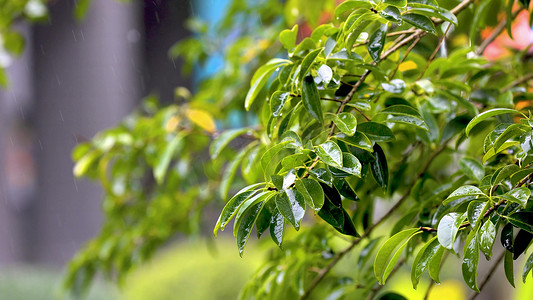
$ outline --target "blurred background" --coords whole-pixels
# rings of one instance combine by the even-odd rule
[[[78,142],[90,139],[97,132],[117,124],[145,97],[153,93],[158,95],[163,103],[173,100],[175,86],[185,86],[194,91],[194,84],[202,74],[214,71],[221,62],[214,59],[204,70],[197,69],[192,78],[181,76],[181,63],[169,58],[168,51],[174,43],[190,34],[183,25],[190,16],[198,17],[210,24],[215,24],[223,14],[229,0],[149,0],[124,3],[111,0],[93,1],[83,22],[77,22],[73,14],[76,4],[74,0],[56,0],[48,6],[49,22],[31,25],[20,21],[15,27],[26,37],[26,47],[21,57],[14,59],[0,55],[0,62],[7,70],[10,83],[7,89],[0,89],[0,299],[61,299],[60,288],[62,270],[79,248],[98,233],[102,219],[100,211],[102,191],[95,183],[73,179],[71,151]],[[245,259],[239,258],[233,240],[218,240],[216,247],[199,240],[169,246],[151,262],[134,272],[120,291],[112,284],[101,281],[94,285],[88,299],[216,299],[233,299],[260,264],[265,251],[249,249]],[[460,280],[451,280],[436,288],[435,299],[466,299],[467,290]],[[495,287],[484,291],[496,299],[507,298],[510,289]],[[408,271],[390,286],[399,289],[408,286]],[[442,277],[459,278],[458,266],[449,266]],[[518,287],[516,299],[529,299],[528,290]],[[422,299],[423,294],[411,294],[412,299]]]

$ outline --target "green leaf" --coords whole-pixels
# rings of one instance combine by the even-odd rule
[[[373,122],[365,122],[357,125],[357,130],[365,134],[368,138],[375,142],[385,142],[394,141],[395,137],[390,128],[385,125],[379,123]]]
[[[498,185],[512,174],[519,170],[518,166],[514,164],[510,164],[510,165],[505,166],[498,170],[494,173],[491,179],[491,185],[494,186]]]
[[[485,170],[483,166],[478,160],[470,158],[464,158],[459,162],[459,166],[462,172],[468,177],[472,180],[476,181],[477,182],[481,182],[481,181],[485,175]]]
[[[357,120],[353,114],[345,112],[334,116],[333,121],[339,130],[343,133],[349,136],[353,136],[356,132]]]
[[[153,170],[153,174],[156,181],[158,185],[163,184],[168,168],[173,158],[178,150],[181,146],[185,134],[181,133],[175,136],[169,143],[167,143],[162,154],[158,158]]]
[[[486,211],[488,202],[482,201],[474,201],[470,202],[467,208],[467,218],[472,228],[475,228],[483,213]]]
[[[256,228],[257,238],[260,238],[267,229],[269,229],[271,222],[272,222],[273,212],[276,211],[275,203],[272,201],[268,201],[261,210],[258,215],[255,224]]]
[[[401,12],[399,9],[393,6],[389,6],[380,12],[380,16],[389,21],[391,21],[397,23],[402,23]]]
[[[422,15],[413,13],[407,13],[403,15],[402,14],[402,19],[408,23],[418,28],[431,33],[437,36],[437,32],[435,27],[432,21],[428,18]]]
[[[293,225],[296,230],[299,230],[301,221],[304,215],[305,211],[305,200],[303,195],[299,191],[292,189],[281,191],[275,198],[276,205],[278,209],[285,219],[286,219]]]
[[[453,192],[443,201],[443,205],[445,205],[457,199],[472,196],[486,196],[480,189],[474,186],[469,185],[465,185],[457,189]]]
[[[350,153],[345,152],[344,154],[343,152],[343,166],[339,170],[346,173],[350,175],[354,175],[358,177],[361,177],[361,170],[362,166],[358,159],[353,155]],[[341,174],[344,175],[346,174]],[[348,176],[343,176],[346,177]]]
[[[437,252],[434,256],[430,261],[428,269],[428,272],[430,276],[436,283],[440,283],[439,272],[440,272],[440,268],[445,249],[444,247],[440,247],[437,251]]]
[[[74,12],[75,17],[77,21],[83,21],[85,18],[89,9],[90,4],[91,6],[92,0],[80,0],[78,1],[77,1]]]
[[[408,299],[398,293],[392,292],[387,292],[379,296],[378,300],[406,300]]]
[[[308,206],[310,206],[313,210],[318,211],[321,209],[324,203],[324,193],[322,188],[318,182],[312,179],[305,178],[296,181],[295,186],[298,191],[302,194]]]
[[[510,176],[511,184],[513,186],[515,186],[521,181],[533,173],[533,168],[527,168],[529,169],[524,169],[516,172]]]
[[[516,141],[517,142],[505,142],[498,150],[498,152],[495,151],[494,148],[492,148],[486,153],[485,154],[482,159],[482,163],[484,163],[493,157],[500,152],[501,152],[511,147],[515,146],[520,145],[520,142]]]
[[[337,190],[333,189],[326,185],[321,185],[324,191],[326,197],[323,205],[318,214],[321,218],[329,224],[338,229],[343,227],[345,222],[344,219],[344,211],[342,208],[342,204],[340,199],[340,195],[338,194]]]
[[[491,260],[490,259],[492,255],[492,250],[496,236],[496,228],[494,224],[492,223],[490,219],[488,219],[483,225],[480,229],[479,234],[479,245],[480,249],[484,254],[487,260]]]
[[[386,4],[401,8],[406,7],[407,3],[407,0],[384,0],[383,3]]]
[[[323,114],[320,99],[319,93],[313,78],[312,76],[308,76],[303,79],[302,85],[302,100],[305,108],[311,116],[317,120],[321,123],[323,123]]]
[[[296,44],[298,32],[298,24],[295,24],[291,30],[287,29],[282,31],[279,35],[279,39],[281,43],[285,49],[290,50],[294,48]]]
[[[531,131],[531,127],[528,126],[523,124],[512,124],[505,129],[503,133],[502,132],[494,142],[493,147],[496,152],[498,152],[501,146],[510,139],[512,139],[518,136],[520,136],[526,132]]]
[[[337,190],[341,195],[347,199],[355,201],[358,201],[359,199],[357,195],[353,189],[346,180],[347,179],[338,179],[334,181],[334,185]]]
[[[505,251],[504,262],[504,267],[505,275],[509,283],[514,287],[515,287],[514,280],[514,269],[512,255],[513,255],[511,252],[507,251]]]
[[[424,245],[418,253],[413,263],[411,271],[411,279],[414,289],[416,289],[420,279],[423,273],[428,267],[431,261],[442,247],[439,242],[436,235]]]
[[[513,237],[514,239],[513,232],[513,226],[511,223],[507,223],[502,229],[500,236],[500,240],[503,247],[507,250],[511,252],[515,251],[514,250],[513,243]]]
[[[245,212],[241,218],[241,221],[238,228],[236,237],[239,253],[241,257],[254,225],[260,212],[264,208],[264,204],[265,203],[261,202],[256,204]]]
[[[449,11],[445,9],[438,7],[434,7],[423,5],[417,5],[418,7],[411,8],[411,9],[407,11],[410,13],[414,13],[426,16],[427,17],[434,17],[454,24],[457,25],[457,19],[455,15]]]
[[[398,115],[387,119],[386,122],[400,123],[403,124],[410,126],[414,126],[425,131],[429,131],[429,129],[424,121],[418,118],[407,116]]]
[[[382,83],[381,85],[385,91],[396,94],[400,94],[403,93],[406,88],[406,85],[404,81],[400,79],[394,79],[387,83]],[[419,113],[417,112],[416,112],[417,114]]]
[[[247,128],[241,128],[239,129],[227,130],[214,139],[210,146],[209,151],[212,159],[216,159],[225,147],[233,140],[239,136],[249,131],[249,129]]]
[[[251,87],[246,96],[245,101],[245,106],[246,110],[249,110],[252,104],[262,89],[266,84],[268,80],[275,70],[280,67],[288,64],[292,62],[284,59],[276,59],[271,60],[264,65],[259,68],[254,74],[251,81]]]
[[[380,112],[380,114],[388,114],[396,116],[408,116],[416,118],[421,120],[423,119],[418,110],[410,106],[406,105],[393,105],[388,107],[387,107]]]
[[[501,108],[496,108],[484,112],[480,114],[471,120],[467,126],[465,130],[465,134],[468,136],[470,132],[473,128],[475,126],[481,122],[491,117],[503,114],[512,114],[521,113],[518,111],[513,109]]]
[[[375,161],[370,163],[373,176],[376,181],[383,189],[387,189],[389,182],[389,171],[386,157],[381,147],[377,143],[374,146]]]
[[[533,234],[524,230],[519,230],[519,231],[515,239],[513,244],[514,248],[513,255],[513,260],[515,260],[520,257],[529,246],[531,242],[533,239]]]
[[[388,24],[384,24],[378,28],[371,36],[369,40],[368,46],[368,50],[370,55],[375,62],[379,62],[381,59],[381,54],[384,47],[386,35],[388,27]]]
[[[255,207],[255,205],[262,202],[267,203],[270,199],[276,195],[276,191],[261,191],[254,195],[241,204],[235,216],[233,231],[233,234],[236,238],[241,227],[241,222],[246,221],[247,212],[251,209]]]
[[[6,31],[8,32],[3,32],[3,35],[2,35],[4,47],[7,50],[11,53],[17,56],[21,55],[23,53],[25,46],[25,39],[20,33],[12,31]]]
[[[524,208],[525,208],[528,200],[531,195],[531,190],[528,188],[524,187],[520,187],[512,190],[503,195],[502,198],[510,202],[518,203],[519,204]]]
[[[442,246],[450,250],[453,250],[453,246],[456,238],[459,227],[466,217],[466,214],[450,213],[442,218],[439,223],[437,229],[437,234],[439,242]]]
[[[322,48],[319,48],[312,51],[306,55],[302,61],[301,66],[299,79],[303,80],[305,76],[306,78],[308,73],[319,54],[322,52]]]
[[[276,244],[279,247],[281,247],[283,239],[284,227],[285,221],[283,216],[281,213],[277,212],[272,218],[272,220],[270,226],[270,234],[272,239]]]
[[[275,117],[279,117],[282,110],[285,104],[289,98],[290,96],[290,92],[277,91],[271,96],[270,101],[270,108],[273,116]]]
[[[324,85],[326,85],[330,83],[333,77],[333,72],[331,68],[328,65],[322,64],[317,71],[318,76],[321,81]]]
[[[531,253],[531,254],[528,258],[524,266],[522,274],[523,283],[526,283],[526,280],[528,275],[533,268],[533,253]]]
[[[213,233],[216,238],[219,228],[222,232],[230,219],[234,217],[237,211],[244,202],[254,195],[258,191],[249,191],[265,184],[263,183],[260,183],[252,185],[246,187],[241,190],[230,199],[225,206],[222,211],[218,219],[213,232]]]
[[[253,142],[243,149],[229,162],[224,171],[222,175],[222,180],[220,184],[219,189],[220,195],[222,199],[226,199],[226,198],[239,166],[242,162],[244,158],[250,151],[252,149],[256,146],[257,142]]]
[[[528,211],[530,212],[520,211],[522,212],[517,212],[510,215],[507,218],[511,224],[512,223],[515,226],[531,233],[533,233],[533,212]]]
[[[340,133],[334,136],[337,139],[345,143],[358,148],[371,152],[373,152],[372,142],[370,141],[366,135],[360,132],[354,132],[356,133],[352,136],[348,136],[344,133]]]
[[[333,167],[342,168],[343,164],[343,155],[341,150],[337,144],[332,141],[328,141],[315,148],[316,152],[319,157],[325,164],[333,166]]]
[[[477,286],[477,271],[479,259],[479,251],[478,236],[476,231],[472,230],[468,236],[465,243],[465,248],[464,246],[463,253],[462,272],[465,283],[473,290],[479,293],[480,292]]]
[[[335,17],[337,18],[343,14],[347,12],[351,12],[353,10],[362,8],[369,9],[371,6],[369,2],[364,0],[348,0],[350,1],[345,1],[337,6],[335,10]]]
[[[346,210],[342,209],[344,216],[344,221],[343,226],[339,228],[334,228],[338,231],[343,234],[355,237],[360,237],[360,236],[356,230],[355,226],[353,223],[352,219]]]
[[[396,234],[387,240],[379,250],[376,256],[374,263],[374,273],[378,281],[381,285],[385,284],[387,278],[397,262],[401,254],[407,245],[408,241],[415,235],[422,232],[416,228],[412,228],[400,232]]]
[[[272,161],[276,154],[278,153],[291,143],[291,141],[286,140],[288,141],[281,142],[275,145],[266,151],[261,158],[261,165],[263,170],[265,170]]]

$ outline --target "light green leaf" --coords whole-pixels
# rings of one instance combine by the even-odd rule
[[[383,3],[386,4],[401,8],[406,7],[407,3],[407,0],[384,0]]]
[[[319,157],[325,164],[333,166],[333,167],[342,168],[343,164],[343,157],[342,152],[338,145],[332,141],[328,141],[315,148],[316,153]]]
[[[470,223],[471,228],[475,228],[483,213],[486,211],[488,202],[482,201],[474,201],[470,202],[467,208],[467,218]]]
[[[156,181],[160,186],[163,182],[165,177],[169,166],[172,159],[181,146],[183,138],[184,138],[185,134],[181,133],[175,136],[169,143],[167,143],[162,154],[158,158],[153,170],[153,174]]]
[[[257,142],[253,142],[243,149],[229,162],[224,171],[222,176],[222,180],[219,187],[220,195],[222,199],[226,199],[227,195],[237,171],[238,168],[241,163],[246,155],[257,145]]]
[[[462,172],[468,177],[472,180],[479,182],[482,180],[485,175],[485,170],[483,166],[478,160],[470,158],[464,158],[459,162],[459,166]]]
[[[271,96],[270,101],[270,108],[273,116],[275,117],[279,117],[282,110],[285,104],[289,98],[290,96],[290,92],[277,91]]]
[[[227,130],[214,139],[210,146],[209,151],[212,159],[216,159],[218,156],[227,145],[233,140],[239,136],[249,131],[249,129],[247,128],[241,128],[239,129]]]
[[[492,255],[492,250],[496,236],[496,228],[494,224],[492,223],[490,219],[488,219],[483,225],[480,229],[479,234],[479,245],[480,249],[484,254],[487,260],[491,260],[490,259]]]
[[[256,98],[262,89],[266,84],[268,80],[275,70],[280,67],[291,63],[291,61],[283,59],[276,59],[271,60],[264,65],[259,68],[254,74],[251,81],[251,87],[246,96],[245,101],[245,106],[246,110],[249,110],[253,102]]]
[[[306,55],[302,61],[301,66],[299,79],[302,80],[306,77],[313,64],[318,56],[322,51],[324,49],[320,48],[319,48],[312,51]]]
[[[439,7],[433,7],[425,5],[415,4],[414,7],[408,10],[409,13],[414,13],[422,15],[429,17],[434,17],[454,24],[457,25],[457,18],[454,14],[447,10]]]
[[[453,192],[443,201],[443,205],[445,205],[449,203],[454,200],[461,198],[472,196],[486,196],[480,189],[474,186],[469,185],[465,185],[457,189]]]
[[[512,190],[503,195],[502,198],[508,201],[520,204],[523,208],[525,208],[528,200],[531,195],[531,191],[529,188],[525,187],[520,187]]]
[[[476,231],[472,230],[466,239],[465,246],[463,250],[463,256],[462,269],[463,277],[468,286],[475,291],[479,293],[480,292],[477,286],[477,271],[479,259],[479,251],[478,236]]]
[[[256,191],[252,191],[246,190],[242,191],[242,190],[235,195],[235,196],[230,199],[223,209],[218,219],[213,232],[214,236],[217,237],[217,233],[219,229],[223,231],[229,220],[234,217],[238,209],[242,204],[256,193]]]
[[[518,111],[513,109],[501,108],[495,108],[497,109],[492,109],[484,112],[480,114],[471,120],[467,126],[465,130],[465,134],[468,136],[470,132],[473,128],[475,126],[481,122],[491,117],[503,114],[512,114],[521,113]]]
[[[277,144],[276,144],[265,152],[261,158],[261,165],[263,170],[265,170],[272,161],[275,155],[285,148],[287,148],[285,147],[291,143],[291,141],[286,140],[288,141],[281,142]]]
[[[466,214],[449,213],[441,219],[437,228],[437,234],[439,242],[442,246],[450,250],[453,250],[453,247],[459,227],[466,217]]]
[[[364,133],[358,131],[352,136],[348,136],[344,133],[340,133],[334,136],[337,139],[345,143],[356,147],[370,152],[373,152],[372,143],[369,139]]]
[[[335,17],[337,18],[343,14],[347,12],[349,12],[356,9],[364,8],[369,9],[371,6],[369,2],[368,1],[360,0],[348,0],[350,1],[345,1],[338,5],[336,9],[335,10]]]
[[[380,16],[389,21],[401,24],[402,23],[401,12],[399,9],[393,6],[389,6],[380,12]]]
[[[439,272],[440,274],[440,268],[445,250],[445,248],[444,247],[440,247],[437,251],[437,252],[434,256],[430,261],[428,269],[428,272],[430,276],[436,283],[440,283]]]
[[[296,44],[298,32],[298,24],[295,24],[291,30],[287,29],[282,31],[279,35],[279,39],[281,43],[285,49],[290,50],[294,48]]]
[[[415,235],[422,232],[416,228],[412,228],[400,232],[396,234],[387,240],[379,250],[376,256],[374,263],[374,273],[378,281],[381,285],[385,284],[387,278],[397,262],[401,254],[407,245],[408,241]]]

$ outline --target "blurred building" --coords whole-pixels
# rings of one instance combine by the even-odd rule
[[[75,0],[58,0],[49,5],[50,23],[34,25],[17,24],[18,29],[26,35],[26,48],[22,57],[13,61],[8,70],[10,85],[7,90],[0,90],[0,265],[19,262],[41,263],[61,266],[89,239],[97,234],[101,221],[100,207],[102,191],[95,183],[75,180],[72,174],[71,151],[78,142],[91,138],[96,132],[115,125],[132,110],[141,98],[152,92],[159,94],[162,99],[172,99],[174,86],[189,86],[189,81],[182,79],[179,62],[172,62],[166,54],[171,45],[188,34],[183,25],[191,10],[190,0],[168,1],[161,0],[124,3],[112,0],[93,1],[85,20],[76,22],[73,15]]]

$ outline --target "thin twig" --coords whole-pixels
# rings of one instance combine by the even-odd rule
[[[435,282],[432,280],[431,280],[429,285],[426,291],[424,298],[424,300],[428,300],[429,298],[430,293],[432,288],[433,287]]]
[[[421,38],[419,35],[414,42],[410,45],[401,59],[398,63],[393,71],[390,76],[388,77],[392,79],[396,73],[399,68],[400,65],[404,62],[408,55],[416,45],[421,39]]]
[[[504,249],[503,253],[500,255],[491,268],[487,274],[485,278],[479,286],[479,290],[481,291],[485,286],[495,272],[499,264],[500,264],[504,257],[507,250]],[[470,299],[470,300],[474,300],[480,293],[474,293]]]

